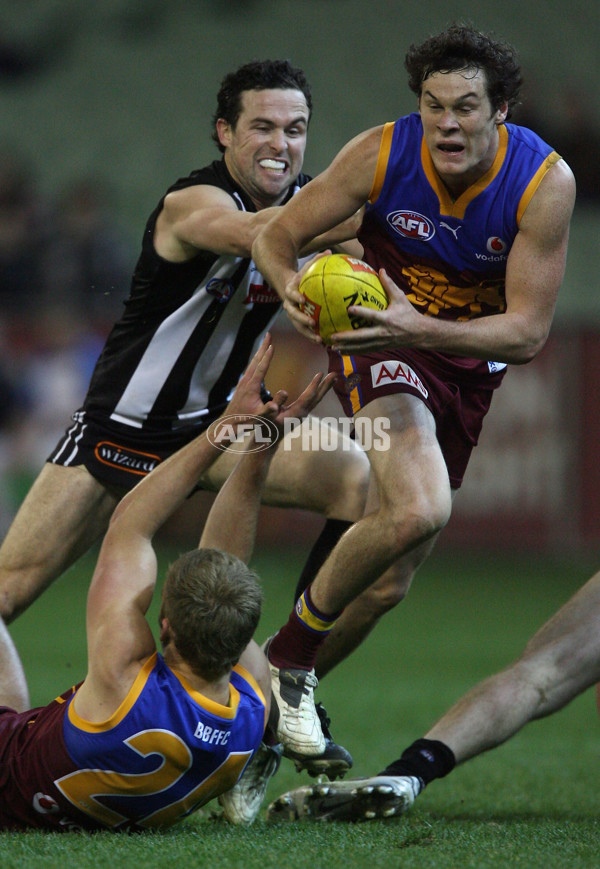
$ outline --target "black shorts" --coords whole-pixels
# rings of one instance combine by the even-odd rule
[[[160,429],[143,429],[115,422],[109,419],[92,417],[82,408],[73,414],[73,425],[68,429],[46,461],[67,467],[82,465],[100,482],[129,491],[157,465],[202,433],[227,408],[224,404],[210,410],[199,422],[189,425]],[[263,382],[261,389],[261,399],[266,403],[273,398]]]
[[[48,458],[49,462],[67,467],[82,465],[99,481],[128,491],[161,462],[206,430],[214,418],[208,416],[199,423],[165,432],[148,431],[110,421],[101,423],[89,417],[83,409],[73,413],[73,423]]]

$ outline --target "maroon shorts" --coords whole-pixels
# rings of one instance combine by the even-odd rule
[[[400,393],[412,394],[421,400],[431,412],[436,422],[437,438],[447,466],[451,486],[455,489],[460,488],[473,447],[477,444],[484,418],[490,407],[493,392],[500,384],[505,373],[505,367],[477,360],[407,349],[381,352],[360,356],[344,356],[329,350],[330,370],[339,375],[334,388],[346,415],[351,416],[377,398]]]
[[[90,824],[64,797],[54,784],[55,780],[77,769],[67,752],[63,737],[63,719],[67,705],[66,700],[72,693],[73,688],[47,706],[33,709],[20,713],[8,707],[0,706],[0,829],[25,829],[33,827],[49,829],[56,831],[67,831],[80,827],[90,828]]]

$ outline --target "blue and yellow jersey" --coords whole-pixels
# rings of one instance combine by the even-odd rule
[[[384,267],[416,308],[424,314],[448,319],[463,320],[501,313],[505,310],[505,276],[507,259],[526,208],[546,172],[561,157],[531,130],[510,124],[499,126],[499,148],[493,164],[481,179],[454,201],[436,172],[424,138],[420,115],[414,113],[384,126],[376,172],[363,223],[358,237],[364,248],[364,259],[377,269]]]
[[[55,780],[54,784],[72,805],[99,824],[113,829],[169,826],[234,785],[261,741],[265,724],[265,698],[253,677],[241,667],[235,667],[231,677],[229,705],[225,706],[214,702],[195,691],[185,679],[167,666],[160,654],[155,653],[143,666],[126,698],[111,718],[101,723],[90,723],[78,717],[71,700],[64,718],[63,733],[66,750],[78,769]]]

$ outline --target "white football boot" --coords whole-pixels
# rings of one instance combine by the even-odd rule
[[[390,818],[404,814],[413,804],[423,785],[419,778],[411,776],[379,776],[326,783],[301,787],[283,794],[270,804],[267,810],[267,821],[295,821],[300,820],[323,821],[359,821]]]
[[[261,807],[269,780],[278,770],[281,758],[281,745],[271,747],[261,743],[242,775],[234,787],[218,796],[218,801],[222,808],[225,817],[231,824],[251,824],[257,816]]]

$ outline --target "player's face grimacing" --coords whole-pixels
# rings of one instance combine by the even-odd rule
[[[221,143],[226,147],[225,162],[234,179],[245,189],[259,208],[280,204],[289,187],[298,176],[303,164],[309,118],[309,110],[303,92],[296,90],[273,89],[244,91],[241,96],[242,109],[234,129],[224,121],[219,121],[217,127]]]
[[[485,173],[492,166],[498,147],[498,125],[506,119],[507,105],[497,112],[493,110],[487,93],[485,73],[480,70],[469,69],[460,71],[445,73],[436,72],[423,81],[419,106],[426,143],[436,170],[451,193],[458,196]]]

